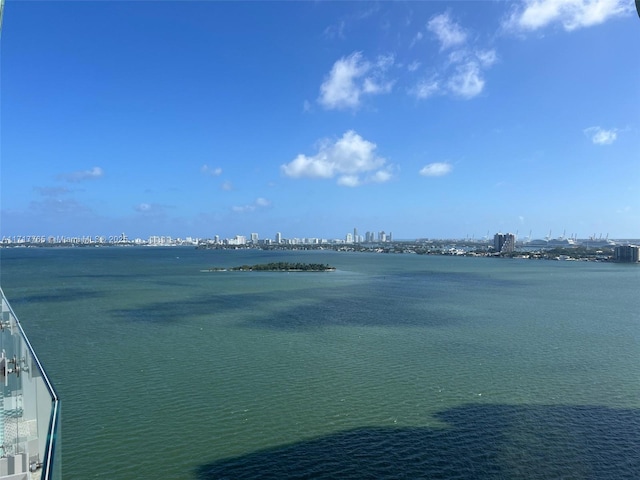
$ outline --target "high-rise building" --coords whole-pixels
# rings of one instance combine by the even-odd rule
[[[515,235],[508,233],[504,234],[500,233],[496,233],[494,236],[494,248],[495,252],[500,253],[512,253],[515,249]]]
[[[282,234],[279,232],[277,232],[275,236],[275,243],[279,244],[282,243]]]
[[[248,242],[246,242],[246,237],[241,235],[236,235],[233,239],[229,239],[229,244],[234,245],[244,245]]]
[[[251,243],[256,244],[258,243],[259,238],[258,233],[251,233],[250,237],[251,239]]]
[[[615,247],[614,252],[614,261],[624,263],[635,263],[640,262],[640,246],[632,245],[620,245]]]

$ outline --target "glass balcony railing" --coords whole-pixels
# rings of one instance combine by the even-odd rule
[[[2,393],[0,399],[0,480],[61,480],[60,443],[60,403],[57,395],[8,301],[1,289],[2,305],[0,324],[0,388]]]

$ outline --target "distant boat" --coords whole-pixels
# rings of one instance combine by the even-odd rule
[[[526,243],[527,246],[536,247],[544,247],[548,246],[548,240],[546,239],[534,239]]]
[[[574,239],[559,237],[561,238],[549,239],[535,239],[530,241],[525,244],[528,246],[554,247],[567,246],[565,247],[578,245],[577,244]]]
[[[616,242],[607,238],[600,238],[590,237],[589,239],[585,240],[580,243],[582,246],[591,247],[612,247],[616,246]]]
[[[577,244],[575,240],[571,238],[560,237],[555,239],[550,239],[548,242],[548,246],[556,247],[559,246],[576,246]]]
[[[549,235],[543,239],[535,239],[530,241],[526,243],[527,246],[534,247],[566,247],[577,246],[578,242],[572,237],[567,237],[563,234],[562,236],[555,238],[550,238],[551,231]]]

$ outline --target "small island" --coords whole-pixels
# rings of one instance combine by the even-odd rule
[[[223,267],[215,267],[205,270],[210,272],[217,271],[251,271],[274,272],[318,272],[335,271],[337,268],[325,264],[309,263],[272,262],[272,263],[249,265],[245,265],[227,268]]]

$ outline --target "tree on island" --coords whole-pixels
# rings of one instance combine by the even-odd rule
[[[334,271],[336,267],[332,267],[327,264],[309,263],[272,262],[272,263],[249,265],[245,265],[227,268],[214,267],[208,271],[256,271],[279,272],[311,272]]]

